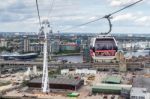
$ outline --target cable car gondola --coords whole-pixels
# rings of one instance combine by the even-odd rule
[[[110,29],[109,30],[107,33],[102,33],[102,35],[97,36],[99,37],[94,37],[91,39],[90,48],[90,52],[91,56],[93,59],[97,59],[102,58],[100,59],[104,58],[105,59],[106,57],[110,57],[115,58],[115,56],[117,52],[118,48],[117,43],[114,37],[108,34],[111,32],[112,25],[110,20],[110,16],[109,15],[104,17],[108,20]]]
[[[114,37],[112,36],[107,36],[103,35],[105,36],[99,36],[91,39],[90,49],[91,57],[94,58],[101,58],[105,57],[106,58],[108,56],[115,56],[118,49],[117,43]]]

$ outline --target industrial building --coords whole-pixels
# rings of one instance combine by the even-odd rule
[[[93,86],[92,89],[92,93],[94,94],[98,93],[109,94],[116,94],[120,95],[122,91],[126,90],[129,91],[131,90],[132,86],[133,85],[129,85],[115,84],[98,84],[100,85]]]
[[[84,80],[71,78],[50,78],[49,81],[49,85],[50,89],[55,89],[70,90],[77,90],[84,84]],[[30,88],[41,88],[42,80],[41,78],[37,78],[39,79],[34,79],[29,82],[28,85]]]

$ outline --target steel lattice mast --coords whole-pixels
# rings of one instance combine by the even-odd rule
[[[42,26],[41,31],[44,32],[44,40],[43,55],[43,69],[42,84],[42,91],[43,93],[47,93],[51,90],[49,88],[49,84],[48,69],[48,58],[47,43],[48,40],[47,39],[47,34],[49,31],[49,29],[48,29],[50,25],[49,24],[48,20],[44,20],[42,23]]]

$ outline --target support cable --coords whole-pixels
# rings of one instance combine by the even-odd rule
[[[62,31],[67,30],[71,30],[75,28],[76,28],[89,24],[100,20],[105,18],[109,21],[109,25],[110,25],[110,21],[111,22],[109,17],[110,17],[115,14],[119,12],[121,12],[121,11],[133,6],[142,1],[144,0],[139,0],[131,4],[120,9],[109,14],[102,17],[100,17],[96,19],[82,24],[78,25],[75,26],[67,29],[62,30]]]

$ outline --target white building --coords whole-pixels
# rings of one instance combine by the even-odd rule
[[[130,95],[130,99],[150,99],[150,94],[148,93],[146,88],[139,88],[133,87],[131,90]]]
[[[95,70],[83,69],[76,69],[75,72],[77,74],[92,74],[94,75],[98,72]]]
[[[7,40],[2,38],[1,40],[0,38],[0,47],[7,47]]]

